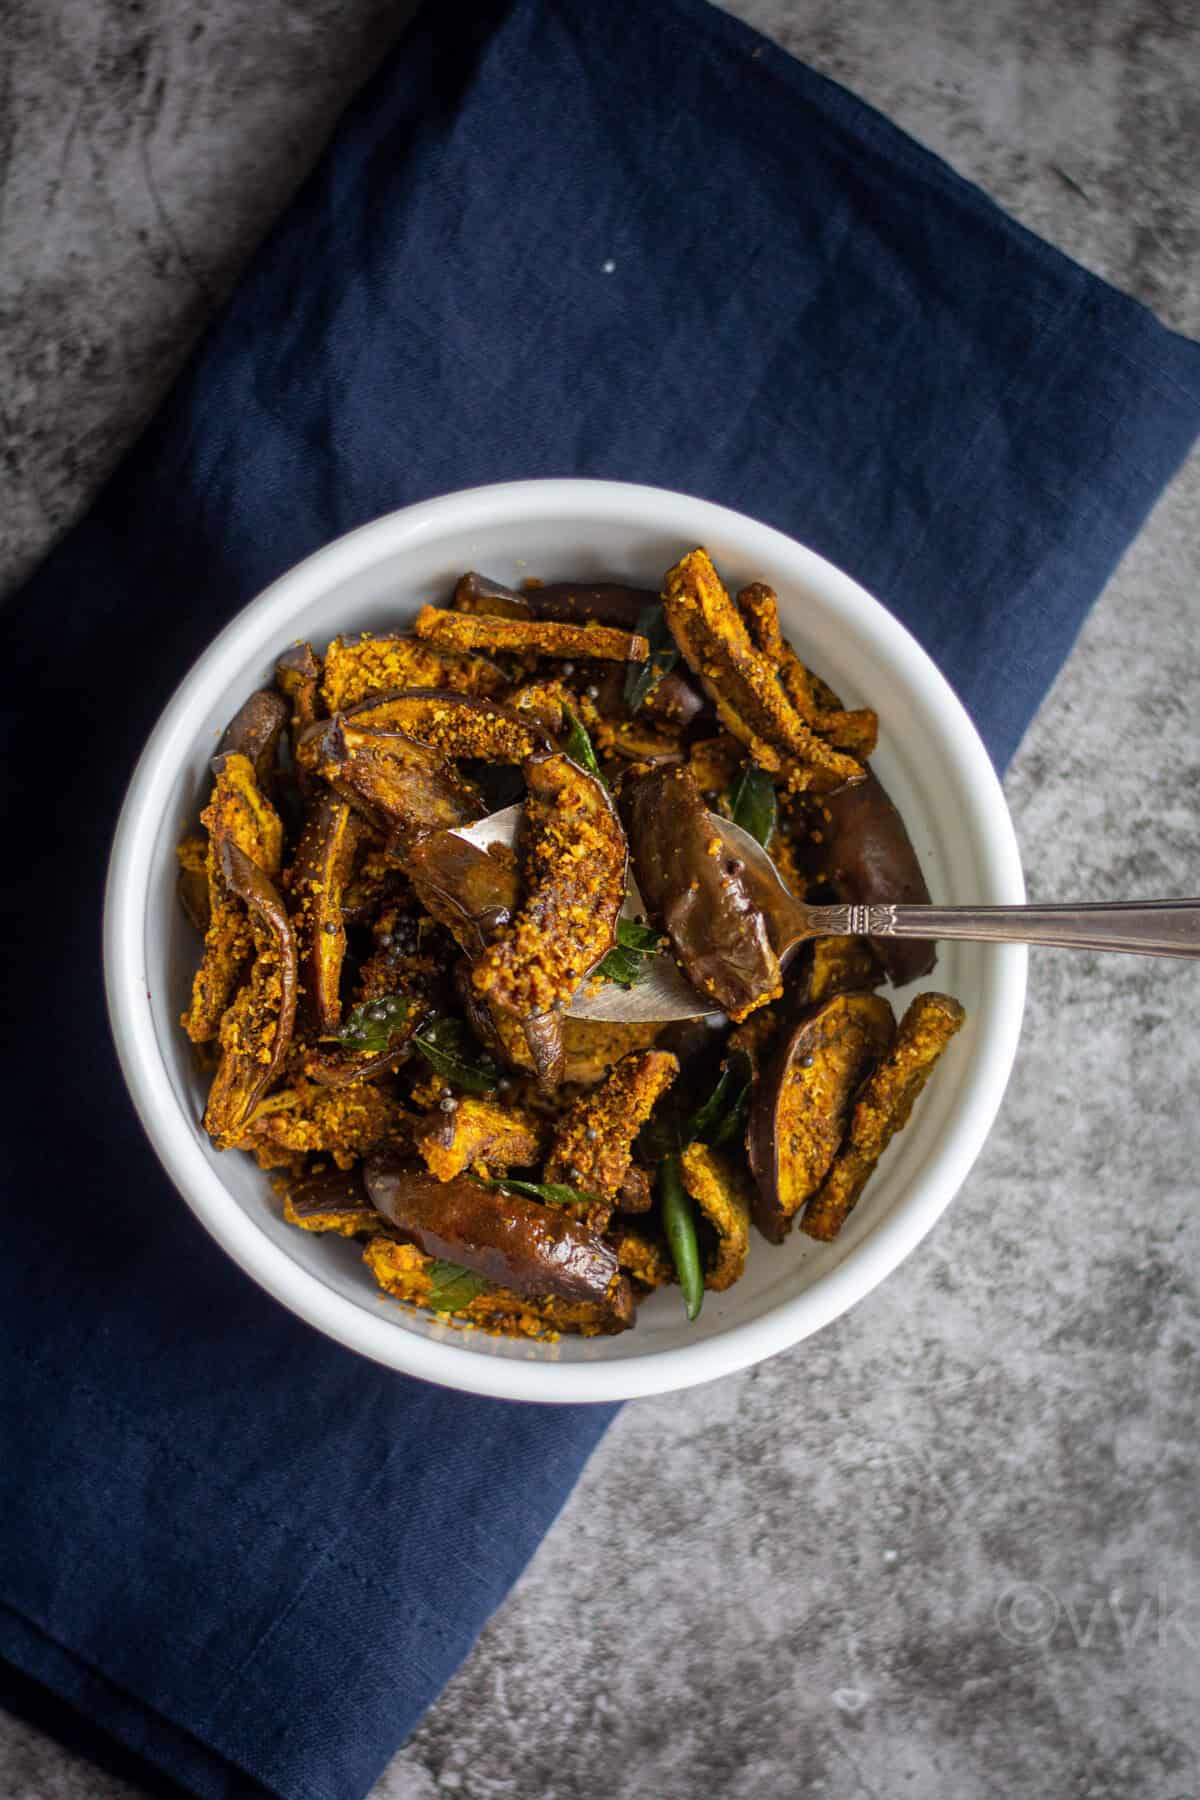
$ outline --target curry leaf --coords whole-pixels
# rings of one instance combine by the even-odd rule
[[[350,1012],[336,1040],[345,1047],[356,1052],[379,1054],[387,1050],[392,1040],[406,1024],[411,1008],[411,1001],[403,995],[393,994],[360,1004]]]
[[[586,1204],[603,1204],[599,1197],[565,1184],[528,1182],[507,1177],[496,1183],[501,1191],[509,1191],[546,1201],[554,1205]]]
[[[426,1017],[414,1033],[411,1042],[434,1071],[456,1086],[475,1093],[487,1093],[493,1090],[499,1077],[499,1070],[491,1057],[477,1049],[462,1022],[452,1016],[435,1014]]]
[[[564,748],[565,754],[604,786],[606,785],[596,758],[589,734],[576,714],[569,706],[563,706],[563,714],[569,725],[569,732]]]
[[[692,1115],[684,1129],[684,1146],[698,1139],[715,1146],[726,1142],[736,1135],[743,1121],[751,1093],[753,1070],[750,1058],[745,1051],[735,1050],[730,1055],[711,1095]]]
[[[453,1312],[462,1310],[481,1294],[490,1291],[493,1284],[475,1273],[449,1261],[435,1260],[428,1271],[432,1282],[431,1289],[424,1302],[427,1306],[436,1312]]]
[[[651,604],[639,613],[635,628],[637,634],[646,637],[650,650],[649,658],[641,663],[630,663],[626,672],[624,691],[625,704],[631,714],[638,710],[654,687],[678,662],[679,654],[660,604]]]
[[[768,846],[775,831],[777,819],[777,801],[775,788],[768,774],[752,762],[747,762],[739,779],[727,793],[732,822],[746,830],[764,849]]]
[[[652,928],[631,920],[621,918],[617,924],[617,944],[600,963],[596,972],[604,978],[626,988],[634,986],[645,971],[646,959],[658,953],[662,935]]]

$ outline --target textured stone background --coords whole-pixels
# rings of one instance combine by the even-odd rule
[[[377,1788],[378,1800],[661,1800],[825,1796],[1193,1800],[1200,1794],[1200,1580],[1196,1524],[1197,1185],[1200,967],[1047,953],[1035,957],[1023,1052],[1000,1123],[964,1192],[934,1234],[880,1292],[796,1352],[706,1390],[627,1408],[518,1590]],[[366,0],[0,0],[0,413],[2,577],[14,582],[80,509],[153,407],[191,340],[397,27],[397,6]],[[1032,226],[1186,330],[1200,334],[1200,12],[1187,0],[736,0],[735,10],[880,106]],[[1034,896],[1097,898],[1200,890],[1195,808],[1200,706],[1200,461],[1193,458],[1108,589],[1007,782]],[[7,1800],[113,1800],[131,1793],[16,1721],[0,1718],[0,1794]]]

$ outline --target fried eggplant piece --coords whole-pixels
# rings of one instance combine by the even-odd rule
[[[840,899],[852,903],[930,904],[930,893],[902,817],[873,772],[868,771],[862,784],[821,798],[812,808],[814,837],[819,836],[819,859],[823,873],[832,883]],[[894,986],[903,986],[930,973],[936,964],[936,945],[930,940],[878,938],[870,942]]]
[[[519,884],[515,855],[507,845],[493,845],[485,850],[449,830],[427,833],[411,846],[406,859],[406,873],[424,909],[450,932],[469,957],[477,960],[510,924],[519,904]]]
[[[315,798],[307,817],[290,874],[293,931],[296,939],[302,987],[302,1011],[318,1033],[336,1034],[341,1022],[340,980],[346,949],[346,934],[342,899],[354,862],[361,826],[349,802],[331,795]]]
[[[534,1297],[497,1287],[474,1295],[464,1304],[451,1305],[446,1311],[470,1325],[502,1335],[554,1340],[562,1332],[589,1336],[611,1334],[627,1329],[635,1322],[632,1286],[620,1276],[607,1300],[599,1302],[550,1296]],[[434,1260],[410,1244],[382,1235],[370,1239],[364,1250],[364,1260],[381,1288],[395,1298],[412,1305],[429,1307],[434,1293]]]
[[[564,624],[475,615],[424,606],[418,615],[414,627],[419,638],[440,648],[469,654],[489,650],[536,657],[617,661],[645,661],[650,651],[645,638],[633,632],[599,625]]]
[[[208,834],[206,865],[208,917],[202,960],[194,979],[191,1003],[181,1022],[192,1042],[205,1043],[216,1037],[224,1013],[240,983],[254,952],[254,934],[245,903],[230,887],[224,871],[223,851],[232,843],[272,881],[279,875],[283,845],[283,828],[278,814],[259,786],[251,760],[238,752],[214,759],[215,785],[200,819]]]
[[[352,638],[337,637],[327,648],[320,690],[326,711],[331,714],[345,711],[368,697],[410,688],[447,690],[487,697],[499,693],[507,681],[502,671],[480,655],[461,655],[453,649],[430,644],[411,634],[377,635],[368,633]]]
[[[707,698],[680,668],[675,668],[667,672],[651,689],[643,703],[644,710],[669,725],[681,729],[690,726],[708,707]]]
[[[340,1171],[350,1169],[365,1153],[389,1135],[403,1119],[403,1112],[391,1092],[364,1080],[352,1087],[335,1088],[318,1085],[302,1078],[270,1095],[256,1107],[236,1140],[236,1147],[253,1154],[264,1169],[295,1167],[311,1154],[330,1156]]]
[[[822,1242],[835,1239],[857,1202],[869,1178],[892,1137],[903,1128],[940,1055],[964,1022],[965,1012],[959,1002],[943,993],[923,992],[914,998],[901,1020],[892,1047],[869,1076],[857,1095],[846,1136],[817,1192],[811,1197],[801,1220],[801,1231]]]
[[[868,940],[856,937],[831,936],[813,939],[809,948],[809,962],[807,978],[807,999],[810,1004],[818,1004],[839,993],[874,989],[884,980],[884,971]]]
[[[334,1170],[295,1179],[277,1178],[275,1185],[283,1200],[283,1216],[286,1222],[304,1230],[350,1237],[380,1231],[379,1215],[368,1199],[362,1181],[360,1168],[349,1171]]]
[[[181,906],[190,923],[202,935],[207,932],[211,916],[207,862],[208,845],[204,836],[198,833],[190,833],[182,839],[176,847],[176,855],[179,866],[177,881],[177,895]]]
[[[236,754],[245,756],[253,765],[257,782],[266,793],[270,791],[275,774],[278,742],[289,717],[289,707],[282,695],[269,688],[253,693],[229,722],[218,745],[217,755]]]
[[[537,727],[536,722],[493,700],[433,689],[414,689],[372,697],[344,713],[347,725],[356,729],[398,733],[436,748],[450,758],[478,759],[493,763],[521,763],[532,754],[550,749],[548,735]]]
[[[298,642],[280,656],[275,665],[276,685],[290,707],[290,729],[293,752],[299,735],[318,717],[318,692],[322,674],[322,663],[308,643]]]
[[[405,877],[386,852],[386,839],[371,830],[361,815],[357,815],[359,822],[358,845],[354,865],[343,890],[342,901],[343,919],[348,928],[370,925],[386,907],[393,906],[408,892]]]
[[[728,594],[706,552],[698,549],[685,556],[665,577],[664,606],[668,625],[683,657],[714,704],[722,725],[745,745],[760,768],[780,777],[791,790],[824,792],[863,778],[863,768],[854,758],[832,748],[804,722],[784,692],[770,659],[756,648],[742,616]]]
[[[619,800],[637,881],[651,920],[667,932],[675,955],[692,984],[737,1022],[782,992],[782,977],[764,913],[752,895],[744,863],[730,856],[711,820],[689,768],[668,766],[637,773],[623,783]]]
[[[665,1242],[649,1232],[623,1223],[608,1233],[608,1240],[615,1250],[620,1267],[628,1274],[638,1290],[647,1292],[677,1280],[674,1264]]]
[[[451,603],[454,610],[470,615],[529,620],[534,617],[527,597],[518,591],[477,572],[471,571],[464,574],[455,586]]]
[[[563,1078],[567,1084],[592,1087],[605,1078],[619,1060],[634,1051],[650,1049],[663,1027],[657,1022],[631,1022],[597,1021],[567,1017],[564,1021],[563,1039],[566,1063]]]
[[[846,710],[834,692],[804,665],[782,634],[779,624],[776,592],[764,583],[752,583],[737,594],[737,601],[756,647],[773,663],[789,699],[800,717],[830,744],[864,762],[874,751],[878,736],[878,717],[872,709]]]
[[[529,758],[523,766],[527,787],[521,860],[525,897],[518,914],[477,963],[472,977],[475,994],[492,1008],[505,1011],[524,1021],[568,1004],[580,983],[616,942],[616,924],[625,895],[626,853],[624,834],[605,788],[564,754],[558,752]]]
[[[571,1104],[558,1122],[545,1164],[545,1181],[569,1184],[608,1203],[603,1224],[620,1194],[631,1165],[634,1140],[662,1094],[672,1085],[680,1066],[671,1053],[651,1050],[630,1054],[617,1063],[605,1082]]]
[[[705,1287],[718,1291],[726,1289],[739,1279],[744,1272],[749,1242],[749,1229],[753,1199],[753,1185],[730,1159],[703,1143],[695,1142],[681,1154],[680,1167],[684,1188],[695,1202],[700,1214],[715,1234],[715,1248],[706,1260]]]
[[[826,1176],[846,1129],[855,1093],[872,1068],[889,1050],[896,1030],[889,1003],[875,994],[844,994],[806,1011],[775,1053],[772,1065],[756,1082],[746,1139],[749,1161],[757,1186],[752,1215],[759,1229],[772,1242],[781,1243],[791,1230],[796,1214]]]
[[[623,1179],[616,1198],[616,1207],[621,1213],[637,1215],[649,1212],[653,1206],[654,1190],[653,1179],[649,1171],[636,1164],[631,1163]]]
[[[713,737],[697,740],[690,745],[688,756],[689,769],[700,792],[707,797],[724,794],[734,785],[745,762],[744,746],[728,733],[723,732]]]
[[[423,1169],[414,1169],[394,1153],[373,1154],[365,1164],[365,1182],[370,1199],[401,1239],[414,1245],[426,1255],[453,1262],[510,1291],[535,1298],[552,1296],[617,1308],[622,1290],[629,1291],[613,1250],[583,1224],[540,1202],[488,1188],[463,1177],[442,1183]]]
[[[373,828],[386,836],[389,855],[400,854],[426,832],[466,825],[481,817],[485,808],[476,789],[453,769],[438,750],[400,733],[359,730],[346,718],[337,716],[326,726],[318,726],[315,744],[305,741],[305,753],[313,752],[316,770],[335,792],[355,806]]]
[[[640,712],[633,719],[622,722],[604,722],[596,735],[596,747],[604,755],[618,757],[628,762],[644,763],[651,766],[666,763],[677,764],[683,760],[682,735],[676,730],[658,727]]]
[[[221,873],[231,893],[245,904],[252,924],[254,954],[249,977],[221,1019],[218,1037],[221,1055],[209,1096],[203,1124],[219,1149],[234,1145],[254,1108],[279,1075],[292,1038],[298,985],[296,949],[287,911],[276,887],[230,837],[220,843]]]
[[[545,1135],[545,1122],[520,1108],[485,1097],[461,1095],[452,1111],[428,1114],[414,1130],[414,1145],[432,1175],[444,1183],[482,1163],[493,1169],[521,1168],[539,1161]]]
[[[628,632],[635,632],[641,614],[649,607],[658,604],[657,592],[616,583],[560,581],[527,586],[522,595],[535,619],[565,623],[594,623]]]

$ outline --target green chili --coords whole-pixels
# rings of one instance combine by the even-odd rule
[[[659,1172],[662,1220],[690,1322],[699,1316],[704,1296],[704,1280],[697,1235],[694,1204],[683,1186],[679,1155],[671,1154],[662,1161]]]

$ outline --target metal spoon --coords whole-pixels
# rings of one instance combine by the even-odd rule
[[[1002,942],[1187,958],[1200,958],[1200,899],[1060,905],[1021,905],[977,907],[891,904],[811,906],[797,900],[786,887],[764,849],[743,829],[710,813],[711,823],[744,867],[781,965],[811,937],[838,935]],[[714,1007],[691,987],[669,955],[651,958],[641,980],[630,990],[606,981],[592,994],[593,978],[586,982],[567,1012],[571,1017],[618,1022],[651,1022],[715,1016]],[[482,848],[494,843],[515,844],[523,809],[517,804],[457,833]],[[626,916],[645,915],[631,876]]]

